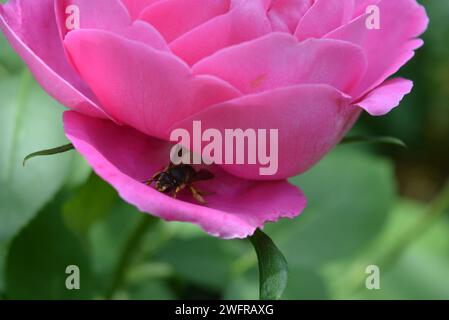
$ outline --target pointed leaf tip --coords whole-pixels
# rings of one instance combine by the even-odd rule
[[[46,156],[58,154],[66,152],[74,149],[74,147],[72,143],[58,147],[50,149],[43,150],[32,153],[26,156],[23,161],[23,166],[25,166],[27,161],[35,157],[40,156]]]
[[[370,137],[364,136],[352,136],[350,137],[346,137],[342,140],[340,144],[362,143],[375,143],[390,144],[399,146],[405,148],[407,148],[407,146],[403,141],[398,138],[389,136]]]

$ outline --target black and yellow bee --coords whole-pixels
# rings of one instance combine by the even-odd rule
[[[193,166],[186,164],[181,164],[177,165],[170,163],[171,164],[164,169],[154,174],[152,178],[144,182],[150,186],[155,182],[155,189],[162,193],[171,195],[174,199],[183,190],[187,188],[191,193],[194,199],[201,204],[207,204],[203,197],[204,193],[201,192],[193,186],[193,183],[200,181],[210,180],[214,178],[214,174],[205,169],[196,170]]]

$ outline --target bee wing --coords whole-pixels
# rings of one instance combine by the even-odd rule
[[[199,181],[210,180],[214,178],[214,174],[209,171],[205,169],[202,169],[195,173],[195,174],[193,178],[192,177],[192,182]]]

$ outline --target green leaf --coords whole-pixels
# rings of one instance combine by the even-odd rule
[[[220,291],[227,285],[230,279],[230,271],[231,265],[236,256],[232,251],[232,246],[238,244],[233,241],[225,241],[207,236],[201,236],[189,239],[174,239],[165,244],[160,252],[152,258],[166,263],[170,265],[178,275],[187,281],[194,284],[203,286],[203,287],[213,291]]]
[[[34,152],[26,156],[23,161],[23,166],[25,166],[27,161],[35,157],[42,156],[47,156],[54,155],[67,152],[75,149],[73,145],[73,144],[70,143],[62,146],[49,149],[39,150],[41,151]]]
[[[256,251],[258,259],[259,269],[260,299],[263,300],[276,300],[280,299],[287,285],[288,271],[287,262],[282,254],[269,237],[258,229],[253,236],[249,238]]]
[[[291,265],[289,268],[287,286],[282,296],[282,300],[308,300],[312,299],[317,300],[323,300],[329,298],[328,290],[323,278],[319,275],[318,270],[312,270],[295,265]],[[256,300],[259,296],[259,280],[257,268],[252,268],[246,272],[231,279],[225,291],[224,299],[237,300]]]
[[[171,289],[168,283],[158,280],[151,279],[151,281],[147,281],[143,283],[134,284],[128,289],[128,293],[125,297],[132,300],[175,300],[176,298]]]
[[[99,218],[89,227],[88,234],[88,243],[91,253],[93,270],[99,289],[103,294],[111,289],[111,285],[115,278],[117,265],[120,263],[121,256],[125,247],[129,245],[129,236],[135,231],[137,226],[145,214],[141,213],[134,207],[117,198],[116,202],[106,215],[102,216],[98,213],[93,213]],[[144,248],[136,248],[140,251],[136,255],[139,256],[140,252]],[[147,241],[144,246],[148,246],[152,243]],[[134,257],[132,257],[132,264],[134,263]],[[153,233],[152,229],[149,233]],[[124,287],[127,287],[125,282]]]
[[[11,74],[15,74],[22,71],[24,67],[24,64],[14,51],[2,33],[0,36],[0,78],[10,76]]]
[[[74,189],[84,184],[89,178],[92,173],[92,169],[84,158],[78,153],[74,153],[73,158],[71,163],[71,167],[64,185],[64,188],[69,189]]]
[[[20,76],[11,76],[0,80],[0,95],[2,99],[0,111],[0,246],[7,246],[13,236],[31,220],[34,216],[56,193],[63,186],[75,160],[80,155],[74,154],[65,154],[49,158],[36,160],[29,164],[24,168],[21,163],[25,155],[36,149],[42,149],[49,145],[62,145],[66,140],[62,126],[61,116],[64,109],[44,92],[35,82],[29,73],[25,72]],[[0,265],[5,261],[0,260]]]
[[[3,263],[6,259],[8,246],[6,245],[8,244],[0,244],[0,293],[3,293],[5,290],[5,286],[4,279],[3,275],[4,275],[5,264]],[[1,300],[1,296],[0,298]]]
[[[377,241],[364,254],[361,260],[365,262],[360,269],[360,289],[352,294],[342,294],[335,297],[341,299],[349,298],[368,299],[449,299],[449,236],[449,219],[445,215],[436,220],[427,228],[423,228],[423,233],[416,232],[410,235],[407,247],[401,252],[395,252],[397,259],[386,261],[378,258],[383,256],[383,252],[388,252],[396,247],[405,230],[408,230],[415,225],[422,222],[422,218],[427,214],[424,207],[416,203],[403,201],[398,204],[390,216],[387,226],[379,236]],[[381,290],[366,290],[363,285],[366,276],[363,272],[365,265],[369,263],[379,265]],[[349,270],[357,270],[353,267],[348,267]],[[341,287],[345,286],[342,282]]]
[[[45,207],[40,213],[28,226],[24,228],[14,240],[11,245],[7,259],[6,278],[7,296],[11,299],[88,299],[93,297],[93,289],[94,279],[91,272],[87,255],[83,247],[79,241],[63,224],[60,213],[58,202],[52,202],[49,206]],[[67,267],[73,265],[78,266],[80,273],[80,290],[67,290],[66,283],[68,275],[66,271]]]
[[[393,206],[396,196],[393,168],[389,162],[379,157],[344,148],[334,151],[308,172],[291,180],[305,192],[308,199],[308,206],[300,216],[292,220],[283,219],[273,224],[268,224],[264,227],[289,262],[289,279],[283,299],[327,299],[331,293],[328,279],[324,278],[321,270],[333,264],[352,260],[377,238],[378,233],[384,228],[390,210]],[[225,299],[255,299],[257,295],[257,271],[254,267],[258,259],[251,257],[250,252],[245,252],[237,261],[239,266],[235,275],[226,288]]]
[[[347,137],[342,140],[340,144],[366,143],[373,144],[389,144],[399,146],[405,148],[407,147],[405,143],[401,140],[397,138],[393,137],[385,136],[376,137],[358,136],[350,136],[352,137]]]
[[[337,149],[326,157],[315,167],[301,176],[290,180],[304,191],[308,199],[308,206],[300,216],[293,220],[284,220],[272,225],[267,225],[266,229],[272,237],[286,257],[290,264],[299,265],[309,268],[316,269],[328,262],[348,259],[359,253],[366,245],[373,241],[378,233],[383,227],[390,209],[393,205],[396,197],[396,190],[392,165],[384,159],[371,155],[344,149]]]
[[[86,235],[91,226],[96,222],[100,220],[107,215],[116,204],[118,199],[117,193],[112,187],[102,180],[97,175],[92,174],[87,182],[78,189],[73,196],[64,203],[63,208],[63,214],[66,225],[72,230],[82,235]]]

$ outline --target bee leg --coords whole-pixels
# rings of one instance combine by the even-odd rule
[[[197,193],[198,193],[203,196],[207,196],[216,194],[216,192],[206,191],[196,189]]]
[[[172,193],[172,197],[175,199],[176,199],[178,194],[187,186],[185,185],[180,185],[182,186],[178,186]]]
[[[201,190],[195,187],[195,189],[196,193],[197,193],[202,196],[207,196],[216,194],[216,192],[211,191],[207,191]]]
[[[191,192],[194,199],[201,204],[206,204],[206,202],[201,193],[197,191],[194,187],[190,186],[188,186],[190,191]]]
[[[160,177],[161,173],[161,170],[160,172],[156,172],[152,177],[153,178],[147,179],[149,180],[144,181],[145,184],[149,186]]]
[[[166,172],[170,167],[171,169],[172,165],[171,163],[170,165],[155,173],[152,177],[152,178],[145,181],[144,182],[145,184],[150,186],[153,182],[159,179],[160,175],[164,172]]]

